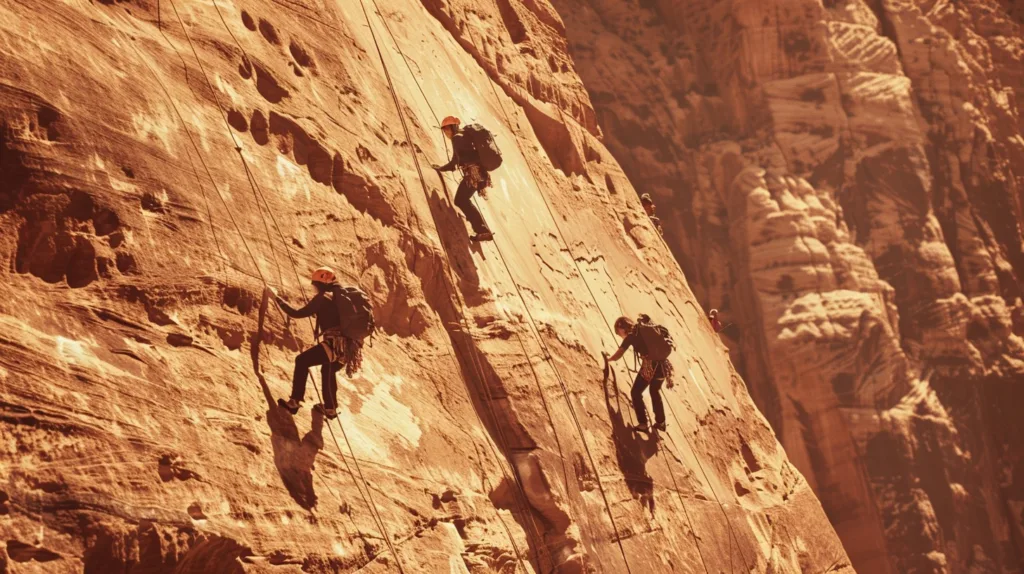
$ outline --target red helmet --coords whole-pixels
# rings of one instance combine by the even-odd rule
[[[330,267],[320,267],[313,271],[311,279],[314,282],[329,284],[334,282],[336,278],[335,273]]]
[[[461,123],[459,118],[452,116],[446,116],[442,121],[440,126],[442,129],[449,126],[453,126],[458,127]]]

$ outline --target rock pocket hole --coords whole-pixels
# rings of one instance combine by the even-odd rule
[[[43,107],[39,109],[37,116],[38,122],[41,129],[45,130],[45,136],[48,141],[56,141],[59,136],[56,126],[57,121],[61,115],[53,108]]]
[[[276,45],[280,45],[280,39],[274,26],[266,20],[261,18],[259,21],[258,28],[260,32],[269,43]]]
[[[99,209],[93,217],[93,223],[96,236],[106,236],[118,230],[120,226],[119,218],[116,213],[108,209]]]
[[[262,97],[271,103],[279,103],[285,98],[289,96],[289,93],[267,69],[255,63],[256,88]]]
[[[243,10],[241,13],[241,18],[243,23],[245,27],[251,31],[257,31],[257,25],[252,17],[247,11]]]
[[[311,68],[315,66],[312,58],[306,50],[299,44],[293,40],[289,45],[290,53],[297,64],[305,68]]]
[[[228,122],[236,131],[243,132],[248,131],[248,122],[244,116],[237,110],[231,110],[228,114],[227,118]]]
[[[8,540],[6,549],[9,557],[16,562],[23,563],[31,561],[42,562],[48,562],[61,559],[60,555],[46,549],[28,545],[16,540]]]
[[[255,110],[250,121],[250,126],[252,137],[257,144],[262,146],[267,144],[269,141],[269,135],[267,117],[259,110]]]
[[[239,65],[239,73],[241,77],[245,79],[249,79],[252,77],[253,73],[252,67],[248,59],[243,58],[241,63]]]
[[[204,520],[207,518],[202,509],[199,503],[194,502],[188,507],[187,511],[190,517],[195,520]]]

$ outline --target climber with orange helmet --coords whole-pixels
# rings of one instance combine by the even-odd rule
[[[456,167],[461,169],[463,177],[457,189],[454,200],[455,205],[460,208],[473,228],[474,234],[471,239],[475,241],[484,241],[493,239],[493,234],[485,222],[481,214],[472,201],[473,195],[484,190],[492,184],[488,171],[496,168],[501,162],[501,156],[493,142],[493,136],[483,127],[475,123],[460,129],[460,120],[452,115],[443,119],[440,127],[444,134],[452,141],[453,151],[451,160],[445,165],[431,165],[438,172],[454,171]]]
[[[280,398],[278,404],[292,414],[296,414],[304,397],[308,370],[314,366],[321,366],[323,404],[315,406],[330,420],[336,417],[337,372],[343,364],[351,376],[359,367],[362,360],[362,339],[365,335],[367,317],[369,313],[369,328],[372,333],[373,322],[365,294],[357,288],[340,286],[332,269],[328,267],[320,267],[313,271],[311,279],[317,293],[306,305],[296,310],[270,289],[278,306],[291,318],[303,318],[315,316],[314,335],[323,339],[320,343],[305,350],[296,357],[291,396],[287,402]],[[363,302],[358,301],[360,294]]]

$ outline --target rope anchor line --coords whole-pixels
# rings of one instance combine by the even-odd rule
[[[270,235],[270,231],[263,213],[263,207],[265,207],[285,247],[285,250],[301,289],[302,282],[299,276],[298,269],[291,252],[288,248],[282,231],[265,196],[259,187],[255,177],[250,168],[241,148],[230,129],[230,125],[227,124],[228,133],[232,140],[234,149],[238,153],[244,169],[248,183],[252,189],[259,213],[263,223],[274,261],[277,267],[279,279],[283,282],[283,276],[280,263],[273,245],[274,240]],[[553,371],[558,381],[580,437],[596,476],[599,476],[589,445],[587,445],[583,430],[570,399],[567,386],[558,368],[550,349],[547,345],[542,336],[535,320],[517,282],[509,267],[506,259],[499,246],[495,242],[495,246],[506,270],[515,287],[530,320],[532,331],[536,336],[541,346],[544,353],[544,359],[550,363]],[[535,184],[544,201],[545,206],[555,226],[559,236],[566,249],[597,308],[603,319],[605,319],[603,310],[595,294],[591,288],[587,279],[580,268],[575,256],[572,252],[572,248],[566,240],[564,234],[555,217],[551,207],[539,185],[538,179],[531,166],[527,162],[527,165]],[[407,140],[410,144],[410,150],[413,156],[415,166],[425,192],[427,192],[427,186],[416,155],[416,151],[412,143],[412,139],[400,105],[398,102],[398,96],[384,60],[380,47],[377,43],[376,35],[373,31],[372,25],[370,30],[389,84],[389,88],[395,101],[396,106]],[[209,168],[196,144],[193,139],[192,144],[195,148],[200,160],[203,164],[215,190],[228,211],[234,225],[235,229],[249,254],[264,286],[268,286],[263,276],[257,261],[238,225],[231,213],[210,172]],[[369,505],[371,514],[378,527],[382,532],[382,536],[387,543],[395,558],[400,571],[405,572],[398,554],[394,547],[390,538],[387,533],[378,509],[372,499],[372,494],[369,493],[370,488],[368,483],[362,473],[361,469],[357,468],[360,478],[370,497]],[[202,63],[175,5],[174,0],[169,0],[176,17],[189,43],[193,53],[206,81],[214,95],[215,102],[221,113],[223,120],[227,121],[226,113],[220,102],[218,97],[210,82]],[[615,533],[615,538],[618,544],[628,573],[630,571],[630,565],[622,544],[610,505],[603,487],[600,483],[599,477],[598,482],[605,505]],[[223,18],[216,0],[213,0],[214,5],[225,27],[244,55],[248,57],[241,45],[231,32]],[[511,120],[494,87],[493,83],[489,82],[510,129],[512,129]],[[423,90],[418,79],[406,60],[406,64],[421,94],[429,107],[430,103]],[[347,434],[342,426],[341,430],[357,467],[358,462],[354,455],[351,444],[348,440]],[[332,428],[328,422],[328,427],[332,435],[332,437],[339,452],[341,452],[341,448],[334,433]],[[462,309],[461,317],[463,322],[466,322],[464,302],[458,297],[459,302]],[[716,493],[715,496],[727,521],[729,520],[724,508]],[[360,0],[364,14],[367,20],[367,24],[370,25],[369,17],[366,13],[366,8],[364,3]],[[513,130],[513,134],[516,139],[517,146],[522,154],[521,144],[518,137]],[[452,273],[450,262],[446,260],[447,272]],[[729,521],[730,536],[734,537],[735,535],[732,531],[731,521]],[[380,11],[378,6],[378,15],[383,21],[384,17]],[[351,469],[348,469],[351,476],[355,481],[355,476]],[[673,410],[672,415],[678,425],[678,420]],[[314,383],[313,387],[319,397],[319,391]],[[516,475],[516,481],[520,488],[523,488]],[[169,98],[173,99],[164,87],[165,92]],[[361,495],[363,492],[357,484],[357,488]],[[184,122],[179,113],[178,116],[184,126]],[[702,473],[707,477],[706,472],[701,468]],[[303,299],[307,298],[303,289]],[[505,467],[499,464],[504,473]],[[519,552],[516,548],[517,556],[519,558]],[[177,48],[171,46],[177,53]],[[743,552],[742,546],[740,547],[741,554]],[[212,226],[212,214],[209,214],[211,219]],[[344,453],[342,455],[343,461],[345,458]],[[398,47],[400,54],[402,48]],[[447,144],[445,141],[445,147],[447,151]],[[747,561],[745,555],[743,560]],[[308,372],[306,376],[311,376]],[[377,3],[374,1],[375,8]],[[385,20],[385,26],[388,26]],[[432,107],[430,112],[433,113]],[[155,73],[151,68],[151,72]],[[191,141],[191,133],[189,135]],[[671,466],[669,470],[671,474]],[[188,131],[187,125],[185,128]],[[739,546],[737,539],[736,543]],[[404,54],[401,55],[405,58]],[[692,445],[690,445],[692,451]]]
[[[545,360],[549,361],[558,379],[569,408],[578,429],[592,466],[595,470],[596,475],[596,466],[594,466],[592,456],[587,445],[573,407],[568,396],[568,392],[554,359],[542,337],[533,318],[528,305],[520,290],[519,285],[516,281],[509,268],[506,259],[496,241],[495,246],[506,270],[516,289],[529,317],[534,332],[545,353]],[[541,189],[537,176],[529,162],[526,162],[527,167],[542,199],[550,217],[555,227],[559,237],[566,250],[595,305],[595,306],[614,336],[614,331],[608,322],[600,303],[581,268],[570,244],[566,239],[563,231],[560,226],[549,201]],[[730,543],[735,543],[745,563],[749,564],[746,554],[736,535],[731,521],[725,509],[724,504],[711,484],[705,471],[697,456],[697,461],[701,471],[710,488],[726,522],[727,527],[729,531]],[[494,87],[494,82],[488,81],[493,94],[505,118],[506,122],[516,141],[517,148],[522,152],[522,145],[514,128],[510,117]],[[400,47],[392,34],[392,38],[409,71],[420,93],[434,117],[436,122],[438,119],[417,77],[402,52]],[[615,538],[619,544],[628,572],[629,570],[629,564],[622,546],[621,540],[617,533],[617,528],[603,488],[602,486],[601,493],[605,500],[605,503],[608,508],[609,517],[616,532]],[[402,112],[397,100],[397,95],[391,82],[390,76],[387,72],[379,46],[377,46],[378,54],[388,76],[389,86],[392,92],[392,96],[395,100],[400,116]],[[679,425],[678,418],[670,404],[670,412],[677,425]],[[377,13],[387,28],[387,22],[377,6]],[[667,251],[671,252],[663,237],[658,235]],[[670,466],[666,460],[666,464],[674,482],[675,478]],[[411,136],[406,128],[406,134],[407,140],[411,142]],[[414,150],[413,153],[414,162],[417,162],[417,171],[419,171],[418,163]],[[707,569],[702,553],[701,558],[702,566]],[[696,452],[690,444],[690,447],[696,457]],[[448,142],[444,142],[446,151]],[[426,192],[426,185],[424,181],[424,189]],[[689,442],[684,435],[684,440]],[[376,6],[376,0],[372,0]],[[367,23],[369,26],[369,20],[367,17]],[[363,8],[365,14],[365,5]],[[422,172],[420,176],[422,180]],[[699,545],[698,552],[700,552]],[[374,40],[376,44],[375,36]]]
[[[620,536],[613,512],[590,448],[586,441],[585,434],[570,398],[567,386],[546,343],[541,335],[531,311],[517,283],[499,246],[494,243],[505,269],[512,281],[529,317],[532,328],[545,354],[545,359],[549,362],[562,390],[563,395],[595,475],[614,533],[613,537],[618,545],[627,572],[631,574],[632,570]],[[388,82],[389,89],[394,100],[403,129],[412,154],[414,163],[425,194],[429,194],[428,188],[420,166],[412,140],[411,134],[405,121],[403,112],[392,80],[372,26],[364,3],[360,0],[377,51]],[[412,74],[414,80],[419,87],[419,80]],[[378,16],[383,19],[378,7]],[[423,94],[421,86],[420,93]],[[463,321],[465,316],[463,311]]]
[[[234,149],[238,154],[254,197],[264,228],[274,261],[277,267],[279,280],[283,283],[283,274],[280,263],[273,245],[274,241],[263,213],[264,206],[279,234],[304,299],[308,300],[304,291],[296,263],[288,247],[282,230],[265,196],[259,186],[237,140],[231,130],[230,125],[227,121],[227,114],[222,106],[203,64],[173,0],[168,0],[207,84],[214,96],[214,100],[223,119]],[[376,505],[368,482],[363,474],[343,426],[339,424],[363,487],[359,488],[359,483],[346,458],[334,433],[332,425],[327,420],[327,426],[337,449],[342,458],[351,477],[368,508],[377,528],[395,559],[399,572],[404,574],[405,570],[400,557],[387,530],[379,510]],[[165,93],[170,100],[180,121],[185,129],[193,146],[224,206],[227,210],[241,241],[253,262],[255,268],[265,288],[269,287],[256,259],[230,209],[216,185],[208,166],[178,110],[173,98],[167,90],[163,88]],[[227,27],[216,0],[212,0],[223,24]],[[181,60],[181,58],[176,47],[164,35],[165,39]],[[314,383],[313,387],[322,402],[318,389]],[[245,54],[244,49],[238,44],[239,49]],[[235,38],[228,27],[228,32]],[[150,68],[151,72],[156,76],[155,72]],[[307,370],[307,377],[311,376]],[[138,52],[133,43],[133,48]]]

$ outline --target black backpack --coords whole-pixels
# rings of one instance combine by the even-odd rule
[[[660,361],[667,359],[674,349],[675,345],[670,333],[666,327],[652,322],[649,316],[645,315],[640,315],[635,328],[635,331],[644,343],[647,349],[647,355],[651,360]]]
[[[500,151],[497,146],[492,133],[480,124],[475,123],[466,125],[461,131],[464,135],[473,146],[477,153],[480,165],[488,172],[494,171],[501,166],[503,158]]]
[[[370,299],[364,291],[358,287],[350,286],[339,286],[334,289],[333,297],[338,310],[342,334],[347,337],[361,343],[365,338],[373,334],[375,325]]]

